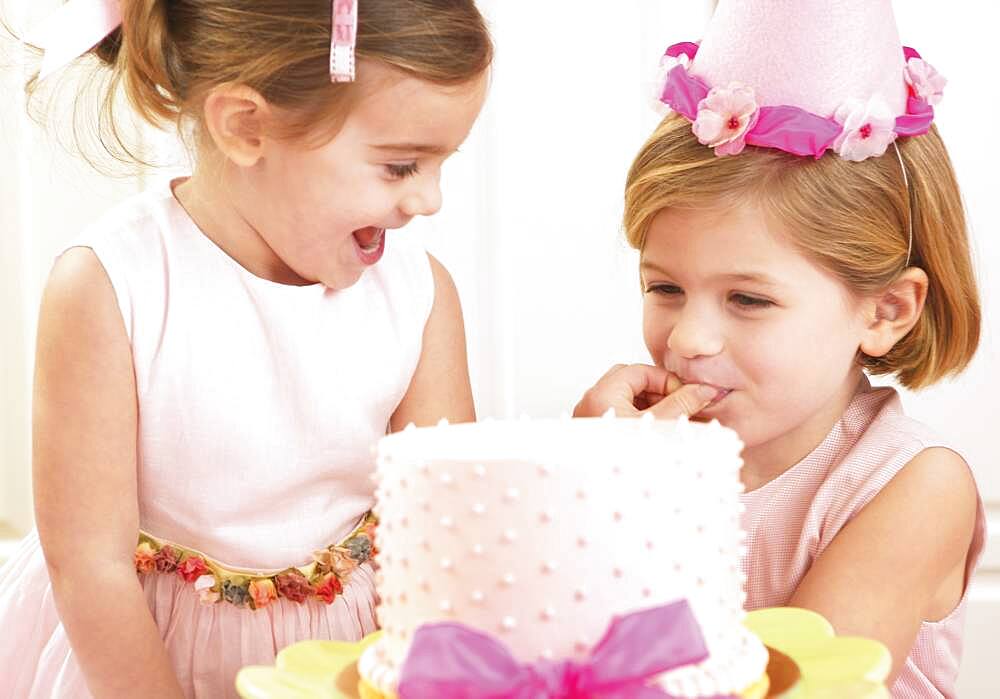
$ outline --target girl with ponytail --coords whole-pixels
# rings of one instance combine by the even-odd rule
[[[123,104],[154,125],[174,124],[193,136],[194,172],[139,194],[91,225],[57,258],[43,296],[38,330],[33,429],[36,527],[0,573],[0,697],[180,697],[212,699],[235,696],[234,675],[246,664],[271,664],[282,647],[307,638],[357,640],[375,629],[372,445],[380,436],[408,425],[475,419],[458,296],[446,270],[400,230],[413,216],[434,214],[441,205],[440,167],[464,140],[483,104],[493,45],[473,0],[70,0],[41,32],[42,81],[83,52],[95,53],[112,79],[101,112],[90,115],[111,151],[125,154]]]

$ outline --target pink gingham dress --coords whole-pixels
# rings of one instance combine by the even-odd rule
[[[918,453],[930,447],[947,446],[926,426],[904,415],[898,394],[893,388],[866,388],[859,392],[823,442],[806,458],[774,480],[742,496],[748,549],[743,564],[747,577],[747,610],[786,605],[814,560],[827,548],[842,528]],[[962,638],[968,584],[961,600],[952,612],[939,621],[922,623],[915,642],[891,691],[896,699],[928,699],[954,696],[962,649]],[[981,500],[977,512],[975,533],[968,553],[966,580],[970,580],[984,546],[986,530],[984,509]]]

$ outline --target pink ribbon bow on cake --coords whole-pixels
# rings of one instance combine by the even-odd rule
[[[417,630],[400,676],[398,695],[401,699],[434,698],[445,699],[664,699],[670,696],[663,691],[646,683],[668,670],[703,661],[708,654],[699,626],[687,602],[683,600],[671,604],[637,612],[613,620],[602,639],[584,661],[542,661],[528,665],[518,662],[504,645],[489,635],[456,623],[442,623],[423,626]]]

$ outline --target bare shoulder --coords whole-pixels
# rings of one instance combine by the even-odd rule
[[[99,306],[102,302],[114,304],[114,294],[110,281],[104,268],[94,251],[85,247],[75,247],[69,249],[58,258],[52,269],[47,282],[43,299],[43,309],[48,305],[88,307],[97,302]]]
[[[427,253],[429,260],[435,287],[435,303],[439,299],[451,303],[458,303],[458,296],[457,289],[451,275],[444,265],[435,257],[431,254]]]
[[[978,502],[978,490],[968,463],[957,453],[945,447],[933,447],[921,451],[905,466],[876,498],[884,497],[921,503],[935,513],[952,522],[958,529],[967,530],[971,539]]]

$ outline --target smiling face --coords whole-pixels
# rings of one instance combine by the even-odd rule
[[[654,361],[677,375],[685,383],[705,383],[719,388],[718,399],[701,414],[736,430],[747,447],[744,457],[749,461],[755,449],[773,459],[798,459],[804,444],[808,450],[824,436],[854,392],[862,372],[855,361],[865,324],[860,305],[841,283],[798,252],[756,206],[744,203],[726,210],[663,210],[653,219],[641,254],[641,272],[644,294],[644,339]]]
[[[460,86],[440,86],[402,75],[376,63],[363,66],[366,79],[378,85],[354,107],[336,137],[318,149],[294,142],[270,141],[259,163],[246,171],[242,216],[291,276],[339,290],[354,285],[366,268],[379,261],[387,243],[385,231],[402,227],[415,216],[434,214],[441,206],[440,180],[441,165],[467,137],[484,101],[487,79],[485,75]]]

